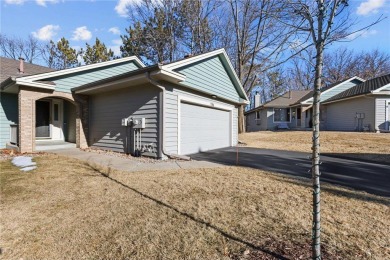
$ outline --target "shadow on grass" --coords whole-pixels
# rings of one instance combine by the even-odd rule
[[[107,173],[106,173],[90,164],[87,165],[97,172],[102,176],[112,181],[125,188],[134,192],[143,197],[156,203],[161,206],[169,209],[177,213],[182,216],[187,218],[199,224],[204,225],[208,228],[215,231],[226,238],[237,242],[245,245],[253,250],[257,250],[281,260],[286,260],[290,259],[276,253],[260,247],[252,243],[235,236],[224,231],[218,227],[204,220],[197,218],[192,215],[162,201],[148,195],[119,181],[109,176],[112,168],[108,167]]]

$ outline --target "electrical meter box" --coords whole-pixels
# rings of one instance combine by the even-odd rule
[[[146,122],[145,118],[133,118],[132,121],[132,127],[135,129],[144,129],[145,127],[145,120]]]
[[[123,118],[122,121],[121,125],[124,126],[128,126],[128,118]]]

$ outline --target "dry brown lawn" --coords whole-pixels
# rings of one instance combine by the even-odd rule
[[[1,230],[0,243],[2,259],[230,259],[272,259],[285,257],[291,259],[308,258],[310,254],[311,192],[307,182],[248,168],[232,167],[151,172],[124,173],[107,169],[103,170],[83,162],[54,155],[35,157],[39,169],[30,172],[22,173],[8,161],[1,161]],[[390,259],[390,203],[387,199],[323,184],[323,239],[325,259]]]
[[[349,132],[329,132],[324,131],[320,132],[321,154],[330,154],[361,159],[390,163],[390,134],[365,133]],[[311,152],[312,131],[260,131],[241,134],[238,138],[250,147],[305,152]]]

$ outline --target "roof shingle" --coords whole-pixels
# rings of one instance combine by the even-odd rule
[[[363,83],[357,85],[338,94],[329,99],[324,103],[327,103],[333,101],[347,98],[366,94],[370,93],[370,92],[375,90],[388,84],[390,84],[390,74],[386,74],[388,75],[385,75],[368,80]]]
[[[11,58],[0,57],[0,82],[4,81],[10,77],[18,77],[32,75],[36,74],[50,72],[55,70],[53,69],[38,65],[32,64],[25,62],[24,63],[24,73],[22,74],[19,73],[19,65],[20,61],[19,60],[9,59]]]

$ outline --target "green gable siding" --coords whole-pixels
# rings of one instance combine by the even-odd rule
[[[18,122],[18,95],[14,94],[2,93],[0,93],[0,148],[5,148],[6,144],[10,141],[10,124],[17,124]]]
[[[219,97],[230,100],[236,102],[240,102],[240,97],[233,83],[226,70],[219,57],[212,57],[212,58],[195,63],[175,70],[175,71],[185,75],[186,79],[182,84],[197,90],[204,92],[210,93]]]
[[[361,83],[361,81],[357,80],[353,80],[351,81],[345,82],[336,87],[334,87],[327,92],[321,94],[321,102],[323,102],[332,97],[338,94],[355,86],[356,85]]]
[[[132,61],[127,62],[119,64],[114,64],[110,66],[98,68],[91,70],[84,71],[57,77],[44,79],[47,81],[55,82],[56,86],[55,91],[65,92],[70,93],[72,88],[78,87],[95,81],[115,76],[131,71],[135,70],[140,68]]]

